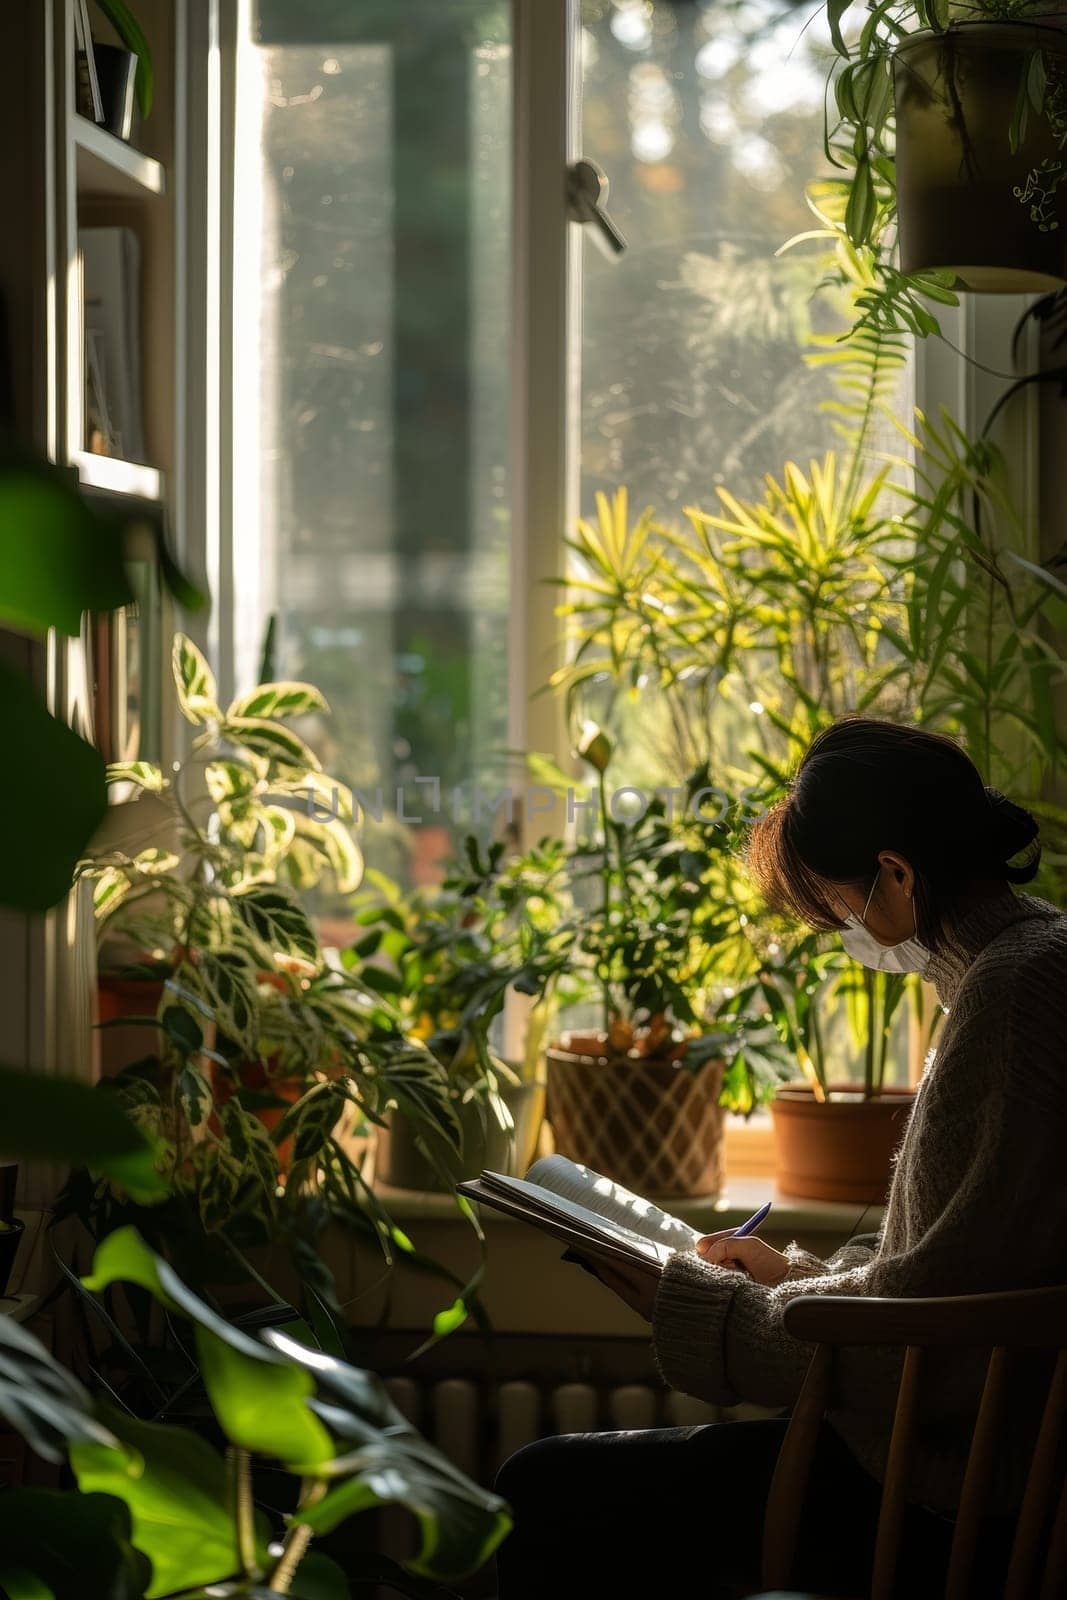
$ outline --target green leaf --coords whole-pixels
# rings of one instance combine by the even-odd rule
[[[861,245],[868,243],[877,213],[877,203],[869,159],[865,154],[858,159],[851,183],[845,217],[846,232],[854,244]]]
[[[294,1600],[350,1600],[349,1581],[345,1571],[333,1560],[320,1552],[311,1551],[301,1562],[289,1591]]]
[[[835,49],[840,56],[848,58],[849,51],[841,30],[841,21],[845,13],[850,7],[852,0],[827,0],[827,15],[831,39]]]
[[[209,665],[200,650],[188,636],[179,632],[174,639],[172,654],[172,665],[179,706],[187,721],[196,726],[221,718],[216,681]]]
[[[61,1162],[75,1167],[86,1166],[123,1187],[138,1204],[165,1198],[168,1185],[156,1169],[157,1151],[138,1127],[123,1114],[112,1095],[95,1088],[39,1072],[25,1072],[0,1065],[0,1103],[3,1107],[3,1146],[6,1154],[26,1160]]]
[[[435,1314],[432,1325],[434,1338],[444,1338],[460,1328],[467,1320],[469,1313],[463,1298],[457,1298],[451,1306]]]
[[[1002,552],[1006,557],[1023,568],[1032,576],[1063,597],[1067,599],[1067,583],[1043,566],[1025,558],[1009,549]]]
[[[100,754],[61,722],[49,715],[28,681],[5,664],[0,664],[0,696],[4,709],[3,727],[5,766],[11,778],[0,787],[0,835],[9,842],[0,867],[0,904],[28,912],[42,912],[58,902],[69,891],[75,867],[107,809],[105,766]]]
[[[93,1416],[91,1398],[69,1371],[62,1367],[33,1335],[8,1316],[0,1316],[0,1414],[23,1436],[40,1457],[55,1462],[64,1462],[68,1444],[76,1439],[114,1447],[116,1442]]]
[[[313,1467],[330,1458],[333,1449],[328,1434],[306,1404],[315,1387],[307,1373],[224,1320],[187,1288],[170,1265],[153,1251],[133,1227],[120,1228],[110,1235],[97,1247],[91,1275],[84,1280],[86,1288],[99,1293],[115,1282],[133,1282],[148,1290],[165,1308],[182,1313],[193,1322],[203,1379],[218,1422],[231,1442],[251,1451],[269,1455],[298,1467]]]
[[[297,681],[262,683],[250,693],[234,700],[227,713],[227,720],[247,718],[259,719],[281,718],[316,713],[329,713],[328,703],[318,688],[311,684]]]
[[[84,611],[109,612],[129,604],[135,599],[124,566],[124,534],[120,523],[100,516],[57,469],[30,461],[0,464],[0,623],[42,637],[51,627],[72,638],[78,635]]]
[[[0,1591],[6,1596],[6,1600],[56,1600],[55,1593],[42,1579],[22,1567],[6,1564],[5,1559],[0,1556]]]
[[[0,1585],[11,1600],[117,1600],[141,1600],[146,1579],[145,1561],[132,1549],[131,1521],[127,1507],[111,1496],[34,1488],[7,1488],[0,1496]]]
[[[458,1579],[482,1565],[509,1531],[511,1520],[504,1501],[472,1482],[420,1436],[395,1407],[377,1377],[319,1352],[309,1351],[278,1329],[264,1335],[272,1347],[313,1371],[319,1388],[331,1395],[329,1401],[316,1401],[316,1409],[334,1433],[352,1445],[351,1454],[332,1462],[330,1472],[342,1480],[319,1501],[293,1518],[319,1532],[328,1532],[350,1517],[377,1504],[396,1503],[411,1511],[419,1523],[423,1543],[418,1558],[411,1564],[414,1571],[447,1581]]]
[[[141,1422],[115,1410],[102,1408],[102,1416],[126,1449],[118,1451],[87,1444],[75,1444],[70,1451],[71,1466],[83,1494],[106,1494],[123,1503],[130,1513],[132,1544],[151,1561],[152,1575],[146,1591],[147,1600],[229,1577],[239,1569],[239,1551],[224,1460],[208,1443],[190,1431],[173,1425]]]

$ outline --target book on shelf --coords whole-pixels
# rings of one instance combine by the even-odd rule
[[[85,350],[84,355],[86,431],[85,447],[89,452],[139,463],[145,462],[140,325],[140,245],[134,230],[124,227],[84,227],[78,231],[81,260]]]
[[[604,1176],[557,1154],[538,1160],[522,1179],[484,1170],[478,1179],[460,1183],[457,1190],[468,1198],[526,1222],[565,1243],[575,1256],[642,1267],[657,1274],[674,1253],[694,1251],[699,1234],[694,1228]]]
[[[98,125],[106,122],[97,68],[87,0],[73,0],[73,16],[75,43],[75,101],[77,112]]]

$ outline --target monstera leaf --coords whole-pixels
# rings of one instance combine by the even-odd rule
[[[329,1434],[306,1403],[316,1390],[310,1374],[223,1319],[188,1288],[169,1264],[151,1249],[133,1227],[125,1227],[109,1235],[97,1249],[91,1275],[83,1281],[88,1289],[100,1292],[114,1282],[136,1283],[151,1293],[165,1308],[184,1314],[193,1324],[204,1383],[219,1422],[230,1441],[245,1449],[272,1456],[295,1467],[313,1469],[331,1458],[333,1449]]]
[[[418,1520],[423,1544],[412,1570],[438,1579],[454,1579],[482,1565],[511,1525],[505,1502],[470,1481],[417,1433],[390,1400],[379,1379],[275,1328],[256,1339],[227,1323],[197,1297],[131,1227],[110,1235],[98,1248],[86,1287],[98,1291],[115,1282],[133,1282],[149,1290],[163,1306],[192,1320],[206,1388],[221,1427],[233,1444],[274,1457],[322,1487],[321,1497],[308,1496],[292,1520],[317,1533],[329,1532],[352,1515],[384,1503],[402,1504]],[[113,1494],[123,1491],[119,1462],[87,1447],[79,1449],[79,1460],[104,1463]],[[140,1441],[108,1416],[108,1424],[121,1439],[141,1449]],[[137,1512],[133,1506],[137,1547],[148,1548],[138,1535]],[[104,1487],[94,1475],[85,1486]]]
[[[346,1448],[326,1468],[332,1484],[323,1497],[296,1513],[294,1519],[320,1533],[329,1532],[352,1515],[380,1504],[397,1504],[412,1512],[418,1523],[422,1540],[419,1555],[411,1566],[415,1572],[445,1580],[456,1580],[483,1565],[512,1527],[505,1501],[474,1484],[411,1426],[390,1399],[378,1377],[306,1347],[276,1328],[262,1335],[274,1349],[314,1374],[321,1397],[312,1407]]]

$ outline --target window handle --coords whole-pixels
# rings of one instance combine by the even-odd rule
[[[627,247],[627,241],[606,210],[609,188],[609,180],[601,168],[593,161],[583,158],[568,166],[567,179],[568,210],[570,219],[582,225],[592,223],[594,227],[594,238],[605,254],[612,258],[621,255]]]

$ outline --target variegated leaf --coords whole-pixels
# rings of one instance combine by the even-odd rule
[[[197,971],[206,999],[214,1017],[219,1035],[239,1044],[253,1054],[257,1046],[257,976],[254,964],[242,953],[231,951],[200,952],[197,963]]]
[[[296,832],[296,819],[292,812],[278,806],[267,805],[261,808],[267,837],[267,841],[264,854],[268,863],[274,867],[286,857]]]
[[[293,1161],[313,1160],[319,1155],[343,1114],[348,1098],[345,1085],[336,1083],[318,1083],[306,1093],[285,1113],[274,1134],[276,1144],[292,1136],[294,1142]]]
[[[317,938],[303,909],[280,890],[256,888],[234,898],[233,905],[237,914],[272,962],[275,955],[300,957],[312,963],[317,969],[321,963],[321,952]]]
[[[315,846],[335,876],[339,893],[353,893],[360,885],[363,874],[364,858],[349,825],[339,820],[321,822],[297,813],[294,819],[294,827],[303,838]]]
[[[128,782],[150,792],[162,792],[165,786],[165,782],[161,768],[153,763],[142,761],[110,763],[106,770],[106,779],[109,784]]]
[[[282,718],[318,712],[329,713],[328,703],[318,688],[308,683],[296,681],[284,681],[260,685],[248,694],[238,698],[232,703],[227,714],[228,719],[250,718]]]
[[[395,1045],[386,1047],[378,1078],[382,1098],[377,1109],[381,1109],[391,1099],[402,1113],[419,1122],[434,1125],[453,1148],[459,1151],[462,1141],[462,1130],[451,1094],[447,1074],[430,1052],[411,1041],[397,1041]]]
[[[111,915],[130,891],[131,883],[128,875],[125,871],[115,868],[108,868],[95,880],[93,892],[93,907],[95,917],[102,920]]]
[[[221,714],[217,701],[217,685],[211,669],[202,653],[189,637],[179,632],[175,637],[172,655],[173,672],[179,704],[183,714],[191,724],[200,725],[210,720],[220,720]]]
[[[174,871],[180,864],[180,856],[161,847],[152,847],[137,854],[133,859],[133,864],[139,872],[148,876],[165,874]]]
[[[289,729],[268,720],[249,717],[228,717],[220,730],[222,737],[268,760],[290,768],[312,771],[321,768],[318,759],[304,741]]]
[[[205,783],[212,800],[218,805],[230,800],[250,795],[257,787],[258,775],[251,766],[233,759],[208,762],[204,768]]]
[[[278,1182],[278,1158],[276,1148],[265,1126],[252,1114],[244,1110],[237,1099],[231,1098],[221,1109],[221,1119],[235,1157],[263,1188],[268,1199],[273,1198]]]
[[[271,780],[272,795],[292,797],[294,807],[314,820],[352,822],[354,815],[353,791],[319,770],[310,770],[297,777]]]

